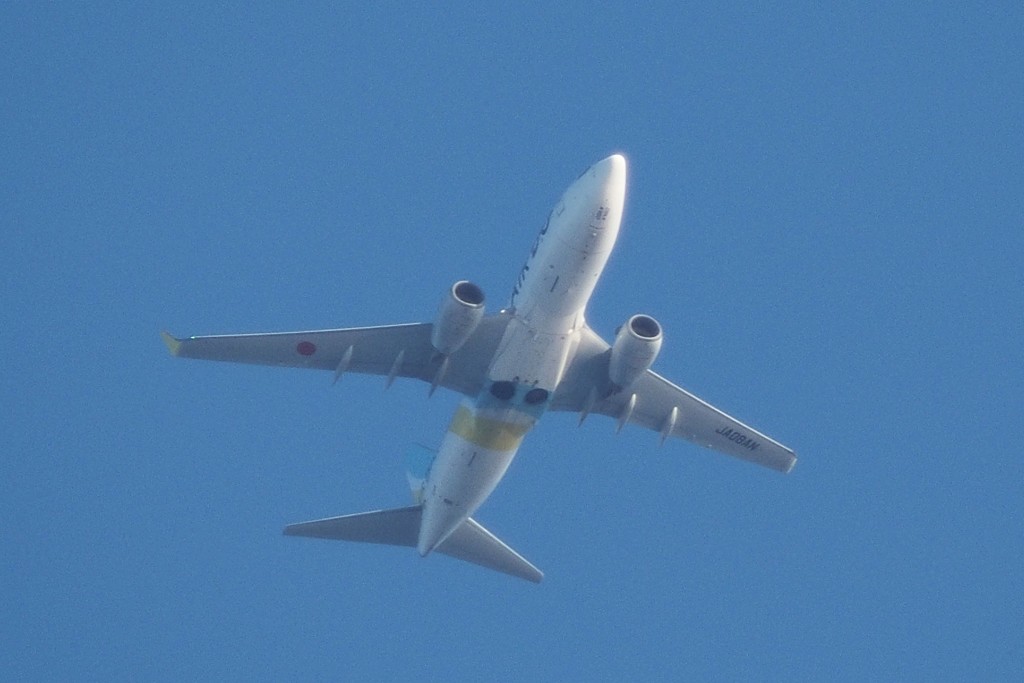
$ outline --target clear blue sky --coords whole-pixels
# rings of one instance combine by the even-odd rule
[[[1024,10],[1018,2],[969,3],[707,4],[650,3],[642,10],[582,4],[559,10],[534,2],[499,11],[464,2],[424,10],[402,3],[10,3],[0,5],[0,576],[0,668],[10,680],[1019,680],[1024,670],[1024,445],[1021,440],[1024,332]],[[540,586],[409,550],[282,537],[285,523],[406,503],[402,456],[411,443],[438,444],[457,398],[408,382],[383,393],[381,378],[347,377],[334,388],[326,374],[172,360],[157,336],[349,326],[429,320],[449,283],[469,276],[501,307],[551,205],[582,168],[615,151],[631,162],[622,237],[588,311],[592,326],[607,336],[633,312],[656,315],[667,332],[656,370],[796,449],[802,459],[788,477],[631,428],[616,437],[610,420],[548,414],[478,518],[547,572]]]

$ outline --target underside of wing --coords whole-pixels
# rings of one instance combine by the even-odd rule
[[[431,344],[432,323],[424,323],[295,332],[206,336],[178,339],[164,332],[164,340],[173,355],[186,358],[325,370],[335,373],[336,379],[346,372],[387,376],[389,384],[396,377],[415,378],[468,395],[479,393],[489,363],[507,325],[509,318],[500,314],[484,318],[465,344],[446,359]]]
[[[793,451],[767,436],[753,429],[650,370],[624,390],[616,390],[607,378],[611,347],[591,330],[586,329],[577,354],[552,400],[551,409],[580,412],[584,416],[591,412],[613,417],[623,424],[638,424],[660,433],[663,439],[670,436],[683,438],[705,447],[783,472],[789,472],[795,464],[796,457]]]
[[[595,408],[595,412],[627,420],[659,432],[665,437],[670,436],[683,438],[702,446],[786,473],[795,466],[796,456],[792,450],[734,418],[651,371],[647,371],[630,389],[605,398]],[[630,415],[624,416],[631,401],[633,405]]]

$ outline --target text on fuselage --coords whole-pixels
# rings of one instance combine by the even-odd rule
[[[532,262],[538,251],[541,243],[549,228],[551,218],[550,215],[544,226],[536,238],[529,255],[520,272],[513,290],[511,300],[511,306],[515,308],[516,302],[516,298],[520,291],[524,283]]]

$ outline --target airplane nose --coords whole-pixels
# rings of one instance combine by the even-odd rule
[[[625,197],[627,166],[625,158],[620,154],[614,154],[594,164],[592,168],[592,182],[590,191],[594,192],[593,199],[605,206],[610,205],[621,207]]]
[[[595,179],[599,181],[604,187],[624,187],[626,174],[626,159],[620,154],[614,154],[596,163],[593,168]]]
[[[626,172],[626,159],[620,154],[614,154],[594,164],[591,170],[591,175],[594,189],[601,188],[596,190],[608,200],[618,203],[622,202],[625,194]]]
[[[626,161],[624,156],[620,154],[613,154],[598,162],[596,166],[601,169],[609,176],[617,174],[624,175],[626,168]]]

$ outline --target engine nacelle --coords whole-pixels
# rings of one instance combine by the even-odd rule
[[[478,325],[484,314],[484,294],[480,287],[467,280],[462,280],[453,284],[448,295],[441,304],[431,335],[431,343],[436,350],[445,355],[451,354],[464,344]]]
[[[618,331],[612,347],[609,368],[609,378],[617,389],[627,388],[650,367],[660,351],[663,338],[660,324],[650,316],[639,314],[631,317]]]

